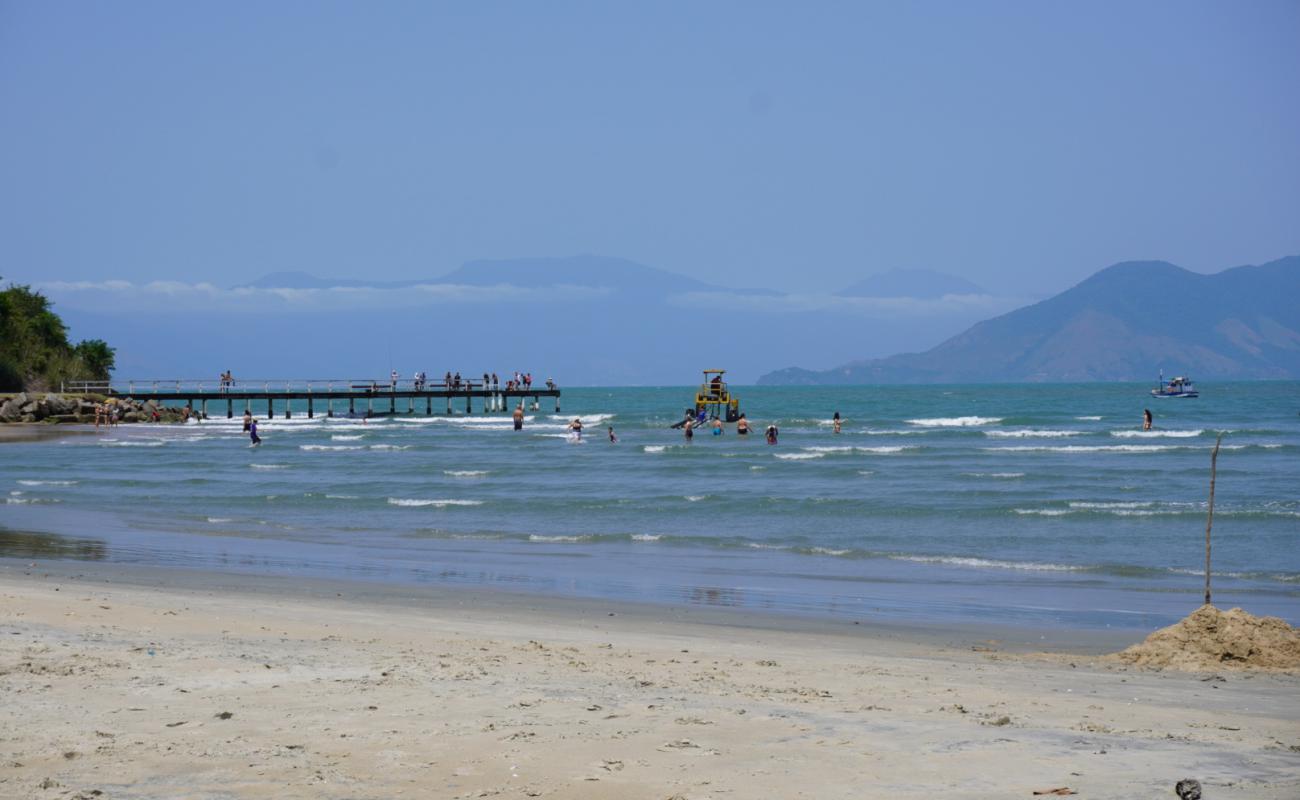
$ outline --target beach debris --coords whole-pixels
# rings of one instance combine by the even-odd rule
[[[1175,786],[1175,792],[1181,800],[1201,800],[1202,796],[1202,788],[1200,782],[1194,779],[1184,779],[1177,782]]]
[[[982,721],[982,724],[992,726],[1006,726],[1011,724],[1011,717],[1004,715],[994,719]]]
[[[1203,605],[1178,623],[1154,632],[1142,642],[1110,657],[1125,663],[1147,668],[1198,671],[1226,668],[1253,669],[1300,670],[1300,631],[1278,617],[1259,617],[1237,608],[1225,612],[1211,605]]]
[[[1065,796],[1078,794],[1077,792],[1067,787],[1057,787],[1057,788],[1042,790],[1035,790],[1031,793],[1036,796]]]
[[[186,721],[177,721],[179,722],[167,723],[165,727],[172,728],[182,726],[188,723]]]
[[[664,744],[660,749],[698,749],[700,746],[689,739],[677,739]]]
[[[215,715],[215,718],[223,720],[227,720],[232,718],[234,716],[232,712],[227,711],[223,711]]]

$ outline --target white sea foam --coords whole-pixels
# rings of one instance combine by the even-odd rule
[[[768,550],[787,550],[791,548],[786,545],[779,545],[754,542],[750,542],[745,544],[746,546],[753,549]]]
[[[615,413],[600,413],[596,414],[549,415],[549,419],[556,420],[567,423],[571,421],[575,418],[581,419],[585,425],[597,425],[615,417]]]
[[[463,478],[475,478],[488,476],[489,472],[485,470],[444,470],[444,475]]]
[[[355,495],[335,494],[326,494],[325,497],[326,499],[349,500],[356,500],[360,498]]]
[[[210,516],[205,519],[209,523],[216,524],[220,524],[233,522],[233,518],[218,517],[214,517]]]
[[[925,428],[912,428],[910,429],[868,429],[863,432],[869,435],[921,435],[933,432]]]
[[[533,542],[556,543],[572,543],[590,540],[591,536],[567,535],[555,535],[551,536],[545,535],[531,534],[528,540]]]
[[[916,447],[894,446],[881,446],[879,447],[862,447],[854,448],[859,452],[878,454],[894,454],[917,449]]]
[[[69,486],[76,485],[80,482],[73,480],[18,480],[17,483],[24,486]]]
[[[995,438],[1061,438],[1081,435],[1082,431],[1046,429],[1039,430],[1031,429],[1021,429],[1019,430],[992,430],[984,431],[984,435]]]
[[[1100,421],[1102,417],[1098,415],[1092,415],[1088,416],[1079,416],[1075,417],[1076,420],[1083,421]]]
[[[855,449],[851,446],[809,446],[801,448],[804,451],[822,453],[851,452]]]
[[[1021,570],[1063,572],[1080,571],[1080,567],[1051,563],[1025,562],[1019,562],[968,557],[895,555],[889,557],[895,560],[909,561],[920,563],[932,563],[956,566]]]
[[[52,498],[28,497],[18,497],[10,496],[5,499],[7,505],[34,505],[55,504],[62,501]]]
[[[808,460],[821,458],[825,457],[825,453],[817,452],[809,453],[802,452],[796,453],[777,454],[775,458],[783,460]]]
[[[762,471],[766,469],[766,466],[756,465],[751,465],[750,468],[751,471]]]
[[[644,452],[649,453],[661,453],[667,450],[669,446],[663,445],[645,445],[643,448]]]
[[[1115,430],[1110,432],[1111,436],[1122,438],[1193,438],[1203,434],[1204,430],[1198,429],[1196,430],[1152,430],[1148,431],[1138,430]]]
[[[1049,516],[1051,517],[1062,516],[1072,513],[1067,509],[1032,509],[1016,508],[1012,510],[1017,514],[1026,515]]]
[[[1012,479],[1025,477],[1025,473],[1021,472],[996,472],[992,473],[976,472],[962,473],[969,477],[983,478]]]
[[[1170,445],[1071,445],[1069,446],[1022,446],[988,447],[980,449],[991,452],[1048,452],[1071,453],[1106,452],[1123,453],[1140,453],[1157,452],[1181,449]]]
[[[255,463],[247,465],[252,469],[265,470],[271,470],[286,469],[290,466],[286,464],[260,464]]]
[[[364,438],[366,434],[335,434],[330,437],[332,441],[356,441]]]
[[[910,424],[921,427],[965,427],[991,425],[1001,423],[1003,418],[998,418],[974,416],[963,416],[951,418],[925,418],[905,420]]]
[[[835,556],[842,556],[847,555],[853,551],[846,549],[837,549],[822,547],[811,547],[809,552],[817,554]]]
[[[655,534],[632,534],[630,537],[632,541],[647,542],[653,542],[661,540],[661,535]]]
[[[166,445],[166,440],[158,439],[150,440],[105,440],[97,442],[100,446],[127,447],[160,447]]]
[[[857,474],[864,477],[874,475],[874,471],[868,470],[859,470]]]
[[[690,502],[698,502],[703,500],[707,498],[707,495],[689,495],[682,498]]]
[[[473,506],[483,505],[483,501],[475,500],[451,499],[417,499],[395,498],[390,497],[386,501],[392,505],[404,507],[426,507]]]
[[[299,449],[306,451],[356,451],[365,449],[365,446],[355,445],[313,445],[300,445]]]
[[[1067,504],[1070,508],[1079,509],[1091,509],[1095,510],[1116,509],[1127,509],[1150,508],[1155,503],[1147,501],[1128,501],[1106,502],[1078,501],[1073,501]]]
[[[368,446],[368,450],[385,451],[397,451],[410,449],[411,445],[374,444]]]

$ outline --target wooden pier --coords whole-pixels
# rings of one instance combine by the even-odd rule
[[[346,416],[365,417],[421,413],[431,417],[435,412],[435,399],[449,417],[463,401],[465,415],[473,414],[476,398],[482,413],[510,412],[520,404],[527,410],[538,411],[542,397],[555,398],[555,413],[560,413],[560,389],[552,383],[541,387],[515,388],[485,384],[481,381],[463,381],[449,386],[442,381],[418,382],[408,379],[395,381],[355,380],[238,380],[230,382],[168,379],[64,383],[63,392],[98,394],[166,404],[182,404],[192,412],[208,416],[209,403],[216,404],[218,414],[223,404],[227,419],[245,411],[256,412],[265,402],[266,418],[274,418],[277,404],[281,405],[284,419],[292,418],[294,401],[305,401],[305,415],[311,419],[323,408],[326,417],[336,416],[336,405],[346,401]]]

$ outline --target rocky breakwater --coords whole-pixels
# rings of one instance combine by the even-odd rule
[[[8,397],[0,396],[0,423],[94,423],[96,415],[96,408],[107,405],[114,413],[118,422],[183,422],[189,415],[185,409],[165,407],[152,401],[139,402],[129,398],[108,398],[98,395],[91,395],[19,393]]]

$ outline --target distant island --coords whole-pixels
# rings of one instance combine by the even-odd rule
[[[855,361],[823,371],[791,367],[762,375],[759,385],[807,385],[903,383],[1128,381],[1154,378],[1158,369],[1209,379],[1300,379],[1300,256],[1291,256],[1258,266],[1242,266],[1207,275],[1195,273],[1163,261],[1124,262],[1108,267],[1060,295],[982,322],[924,352]]]

